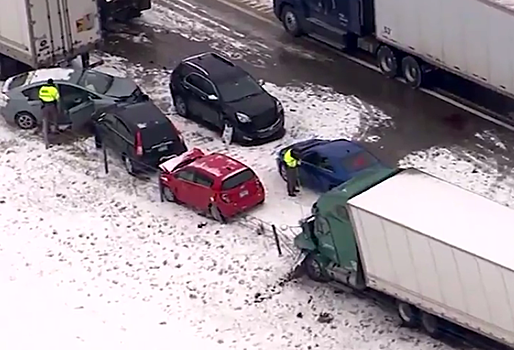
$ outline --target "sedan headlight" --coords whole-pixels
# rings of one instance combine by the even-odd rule
[[[247,123],[251,122],[251,121],[250,117],[245,114],[237,112],[236,115],[237,119],[242,123]]]
[[[280,101],[276,100],[276,103],[277,113],[279,113],[279,114],[283,112],[284,111],[282,103]]]

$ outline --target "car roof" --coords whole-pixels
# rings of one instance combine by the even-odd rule
[[[27,78],[24,84],[25,86],[30,85],[42,83],[46,83],[47,79],[52,79],[56,82],[68,82],[74,84],[78,83],[79,80],[82,75],[83,71],[82,69],[78,70],[69,68],[46,68],[27,72]]]
[[[351,141],[344,139],[331,140],[315,139],[308,139],[310,140],[301,141],[289,147],[291,147],[301,154],[311,151],[315,151],[324,156],[331,158],[342,158],[348,155],[354,154],[359,152],[363,150],[363,148],[357,144]]]
[[[171,122],[161,110],[151,101],[142,101],[144,102],[116,104],[105,108],[100,111],[103,113],[111,113],[116,115],[125,122],[134,126],[151,122],[164,122],[166,121]]]
[[[219,153],[212,153],[199,158],[192,162],[190,165],[207,173],[217,178],[224,179],[235,174],[249,168],[247,166],[240,162],[226,155]]]
[[[219,54],[212,52],[207,52],[198,55],[192,56],[182,60],[182,63],[186,64],[200,72],[204,75],[209,77],[212,81],[217,82],[225,81],[237,77],[250,75],[240,67],[236,65],[228,59]]]

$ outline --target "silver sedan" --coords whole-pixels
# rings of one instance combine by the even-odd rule
[[[130,79],[111,76],[95,70],[62,68],[50,68],[37,70],[10,77],[5,83],[0,94],[0,113],[8,123],[14,124],[23,129],[31,129],[37,127],[42,121],[41,103],[38,97],[39,88],[46,83],[48,79],[52,78],[57,86],[61,96],[59,106],[61,111],[58,122],[59,126],[70,126],[75,130],[81,129],[91,121],[92,114],[98,109],[119,102],[136,102],[146,98],[137,84]]]

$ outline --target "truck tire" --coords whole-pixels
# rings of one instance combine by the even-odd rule
[[[411,56],[407,56],[402,59],[401,66],[402,74],[406,81],[407,85],[414,89],[418,88],[422,85],[423,81],[423,71],[421,65],[417,59]]]
[[[324,267],[322,265],[317,259],[314,254],[309,254],[306,258],[303,263],[307,276],[312,280],[318,282],[325,283],[330,281],[331,279],[327,274]]]
[[[435,316],[429,313],[423,311],[422,310],[420,319],[423,330],[429,335],[434,338],[436,338],[440,337],[441,333],[440,323],[439,319]]]
[[[289,6],[285,6],[282,11],[281,18],[284,28],[288,33],[294,37],[300,37],[303,33],[300,22],[299,21],[296,12],[293,7]]]
[[[378,66],[381,70],[382,74],[389,78],[395,78],[398,74],[398,59],[396,54],[394,50],[386,45],[382,45],[379,49],[377,53],[377,58]]]
[[[407,303],[401,301],[397,301],[397,311],[403,326],[411,328],[417,327],[419,323],[419,310],[415,307]]]

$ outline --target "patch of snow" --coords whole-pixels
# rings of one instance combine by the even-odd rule
[[[52,79],[56,81],[60,80],[65,81],[69,80],[74,71],[73,69],[65,68],[48,68],[46,69],[39,69],[35,71],[29,73],[30,77],[27,80],[27,84],[32,84],[41,82],[45,82],[49,79]]]
[[[489,0],[490,2],[498,5],[511,10],[514,10],[514,0]]]
[[[264,206],[255,208],[250,215],[268,224],[274,224],[278,227],[286,226],[297,227],[298,220],[309,214],[313,203],[317,200],[318,195],[305,188],[298,197],[292,199],[287,196],[286,185],[279,175],[276,166],[276,154],[279,149],[295,142],[310,138],[344,138],[358,141],[373,127],[390,123],[390,118],[379,110],[353,96],[342,95],[329,88],[311,85],[282,87],[266,82],[264,88],[281,101],[284,107],[287,134],[283,139],[256,147],[243,147],[236,145],[225,146],[220,135],[198,125],[177,115],[173,107],[167,84],[170,72],[153,69],[144,69],[137,65],[132,65],[125,60],[114,56],[105,55],[101,57],[107,64],[97,69],[113,74],[132,77],[161,108],[181,131],[189,147],[200,147],[205,153],[218,152],[225,153],[251,167],[263,182],[267,192],[267,200]],[[288,230],[289,237],[294,235]]]
[[[510,169],[507,171],[499,172],[497,163],[491,160],[486,159],[482,160],[475,155],[461,148],[444,148],[434,147],[427,150],[416,152],[407,156],[399,162],[399,166],[406,167],[412,166],[443,179],[453,184],[474,192],[499,203],[510,207],[514,205],[514,172]]]

